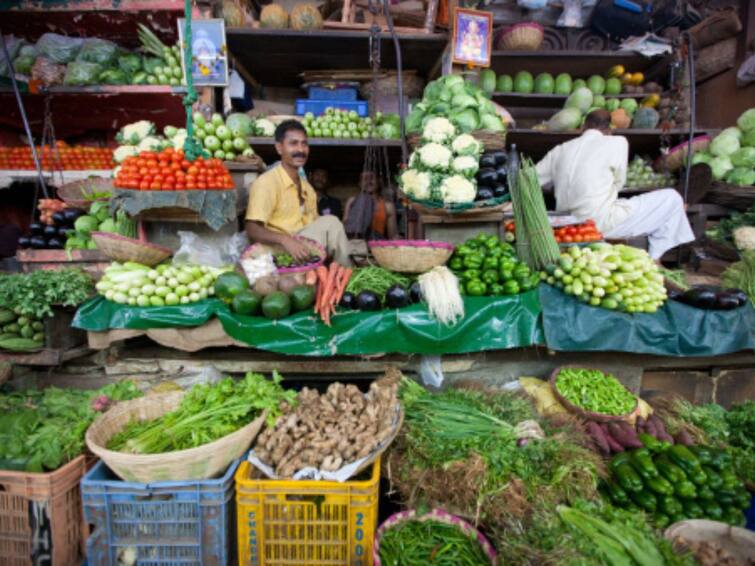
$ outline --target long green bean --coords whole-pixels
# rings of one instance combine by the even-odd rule
[[[379,555],[383,566],[490,566],[490,561],[479,542],[465,533],[457,525],[431,520],[422,521],[416,520],[407,520],[385,531],[380,540]]]
[[[363,291],[373,291],[381,300],[392,285],[399,284],[408,288],[411,282],[409,278],[375,266],[355,269],[347,285],[345,290],[356,295]]]

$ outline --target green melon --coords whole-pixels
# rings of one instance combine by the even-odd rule
[[[567,95],[571,93],[572,89],[572,80],[571,76],[567,73],[562,73],[557,76],[555,80],[554,91],[555,94],[563,95]]]
[[[606,86],[606,82],[604,78],[598,75],[594,75],[588,78],[587,87],[596,95],[601,95],[605,92]]]
[[[621,93],[622,87],[621,81],[617,78],[610,78],[606,80],[605,89],[605,94],[612,96],[617,95]]]
[[[513,78],[509,75],[501,75],[497,77],[496,86],[496,92],[508,93],[513,91]]]
[[[480,72],[479,83],[480,88],[489,96],[495,91],[496,85],[496,77],[495,72],[489,69],[485,69]]]
[[[540,73],[536,78],[534,82],[534,91],[539,94],[553,94],[555,87],[555,83],[552,75],[548,73]]]
[[[215,293],[217,297],[226,303],[230,304],[233,300],[240,292],[249,288],[249,285],[246,277],[234,271],[231,271],[220,274],[214,283]]]
[[[534,80],[532,74],[526,71],[520,71],[515,75],[513,84],[514,92],[519,93],[532,93],[534,89]]]
[[[584,88],[588,87],[585,80],[580,78],[573,81],[572,86],[572,92],[584,87]]]

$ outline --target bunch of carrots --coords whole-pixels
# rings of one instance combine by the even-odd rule
[[[340,302],[352,273],[352,269],[341,266],[337,262],[332,262],[329,268],[320,265],[315,272],[317,287],[314,310],[316,314],[319,314],[321,319],[326,325],[330,326],[330,316],[335,313],[336,305]]]

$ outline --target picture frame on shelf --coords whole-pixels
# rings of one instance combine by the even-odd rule
[[[493,26],[493,17],[491,12],[455,7],[453,16],[452,63],[461,64],[477,67],[489,67],[491,62]]]
[[[191,70],[194,86],[227,86],[229,82],[229,76],[228,53],[225,29],[225,23],[223,19],[210,19],[206,20],[192,20],[192,66]],[[179,41],[181,46],[185,45],[184,36],[185,19],[179,17],[178,22]],[[181,64],[185,77],[187,72],[184,57],[182,55]]]

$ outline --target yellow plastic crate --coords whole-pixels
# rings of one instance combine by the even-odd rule
[[[239,566],[372,566],[372,549],[378,509],[380,472],[380,459],[373,464],[370,478],[364,481],[349,481],[342,483],[332,481],[252,479],[251,475],[254,469],[247,460],[242,462],[235,475],[238,522],[238,546]]]

